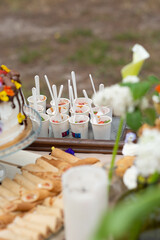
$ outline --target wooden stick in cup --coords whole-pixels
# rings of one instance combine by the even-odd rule
[[[94,94],[96,94],[95,86],[93,80],[92,75],[90,73],[89,76],[93,90]]]

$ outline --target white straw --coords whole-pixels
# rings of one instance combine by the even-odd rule
[[[99,87],[99,91],[103,91],[104,89],[104,84],[100,84]]]
[[[35,77],[35,84],[37,95],[39,101],[40,99],[40,84],[39,77],[37,74]]]
[[[92,76],[93,75],[89,74],[90,79],[94,93],[95,95],[96,93],[95,86],[93,80]]]
[[[91,106],[91,104],[88,97],[86,90],[83,90],[83,93],[86,100],[90,109],[91,117],[91,118],[95,119],[96,123],[97,121],[97,120],[93,112],[93,110]]]
[[[44,75],[45,80],[47,84],[51,97],[51,98],[54,104],[54,98],[53,94],[50,83],[48,79],[47,75]]]
[[[57,89],[56,85],[52,85],[53,94],[54,94],[55,103],[55,107],[56,111],[55,115],[57,118],[59,122],[61,119],[61,117],[59,113],[58,103],[57,99],[58,101],[57,96]]]
[[[73,86],[75,99],[77,99],[77,90],[76,81],[75,72],[73,71],[72,70],[71,74]]]
[[[63,90],[63,85],[61,85],[60,88],[58,96],[58,104],[61,97]]]
[[[33,104],[34,108],[37,112],[38,109],[37,104],[37,91],[35,87],[32,88]]]
[[[71,84],[70,83],[70,79],[68,79],[68,87],[69,97],[71,109],[72,111],[73,107],[72,101],[70,88]]]
[[[69,89],[70,89],[69,92],[70,90],[70,95],[73,108],[72,108],[74,116],[73,118],[73,122],[75,122],[76,113],[75,115],[76,109],[73,95],[73,90],[71,85]]]

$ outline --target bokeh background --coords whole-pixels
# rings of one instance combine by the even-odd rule
[[[58,88],[63,83],[65,87],[63,96],[68,96],[67,81],[72,70],[76,72],[79,96],[81,96],[83,88],[87,89],[89,96],[93,93],[88,75],[91,72],[98,90],[98,83],[104,83],[106,86],[121,80],[120,69],[131,60],[131,48],[136,43],[142,44],[150,53],[151,57],[145,64],[141,73],[141,79],[151,74],[159,76],[160,70],[160,16],[159,12],[160,8],[160,0],[136,0],[132,1],[128,0],[0,0],[0,63],[19,71],[23,82],[23,89],[26,97],[31,94],[31,89],[34,85],[34,77],[37,73],[41,79],[41,93],[49,95],[44,79],[44,74],[47,74],[51,83],[57,84]]]

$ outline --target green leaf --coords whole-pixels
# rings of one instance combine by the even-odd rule
[[[160,80],[155,76],[152,75],[148,77],[148,80],[153,84],[159,84],[160,82]]]
[[[135,110],[134,112],[128,113],[127,112],[126,118],[126,122],[129,127],[134,131],[136,131],[141,127],[142,123],[142,115],[139,109]]]
[[[122,83],[121,86],[126,86],[130,88],[132,95],[134,100],[140,99],[145,96],[147,92],[148,92],[152,85],[153,84],[148,81],[142,81],[144,82],[132,83]]]
[[[155,109],[151,108],[148,108],[144,110],[143,113],[143,122],[148,123],[150,125],[154,126],[154,125],[156,118],[156,113]]]
[[[132,202],[131,200],[127,203],[124,201],[120,203],[114,208],[105,213],[105,214],[97,230],[91,240],[107,240],[111,236],[115,239],[119,239],[124,237],[127,233],[128,236],[133,233],[133,229],[135,232],[139,227],[137,223],[135,226],[135,223],[139,222],[139,224],[142,224],[149,214],[157,208],[160,204],[160,190],[158,186],[154,186],[154,187],[147,188],[141,193],[139,193],[135,194],[135,198]]]

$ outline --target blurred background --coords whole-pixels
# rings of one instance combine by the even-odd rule
[[[151,57],[145,64],[141,74],[144,78],[150,74],[154,74],[159,77],[160,69],[159,47],[160,39],[160,13],[159,15],[160,4],[160,0],[135,0],[133,1],[127,0],[27,0],[0,0],[0,63],[5,65],[20,72],[23,85],[23,89],[26,97],[31,95],[31,89],[34,85],[34,77],[37,73],[41,79],[41,93],[49,95],[47,87],[43,77],[46,73],[50,81],[58,86],[63,83],[65,87],[63,96],[68,96],[67,81],[73,69],[76,73],[79,96],[82,96],[82,88],[87,89],[89,96],[93,93],[89,79],[88,74],[91,73],[97,87],[99,83],[104,83],[106,86],[121,80],[120,69],[131,60],[132,55],[131,50],[132,46],[136,43],[142,44],[149,52]]]

